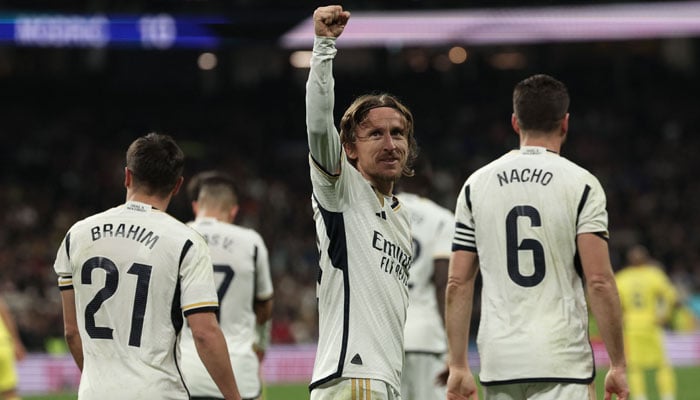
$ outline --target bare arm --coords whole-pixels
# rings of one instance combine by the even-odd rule
[[[74,290],[61,290],[64,325],[64,333],[67,344],[74,360],[81,372],[83,368],[83,356],[82,343],[77,322],[75,303],[75,294]]]
[[[459,250],[453,252],[450,261],[446,293],[445,320],[448,342],[448,355],[449,377],[447,383],[448,399],[471,398],[479,398],[474,378],[469,366],[467,356],[470,324],[473,302],[474,286],[478,271],[478,259],[476,253],[468,251]]]
[[[264,324],[266,322],[271,318],[273,309],[273,298],[263,300],[255,300],[253,306],[256,317],[256,323],[260,325]]]
[[[622,332],[622,314],[620,301],[610,260],[607,242],[595,234],[585,233],[577,236],[577,244],[585,276],[588,299],[592,313],[595,318],[611,362],[611,368],[606,377],[605,389],[606,393],[605,399],[609,399],[612,393],[617,394],[619,399],[626,399],[629,392],[626,381],[626,365]]]
[[[306,120],[309,145],[311,156],[326,172],[334,174],[339,172],[340,164],[340,143],[333,119],[334,97],[334,82],[332,74],[332,61],[337,51],[335,47],[335,39],[342,33],[349,18],[349,12],[343,10],[341,6],[318,7],[313,14],[315,33],[315,37],[310,70],[306,88]]]
[[[266,350],[269,344],[271,328],[271,321],[270,321],[273,309],[273,300],[271,298],[263,301],[257,300],[254,303],[254,311],[256,315],[256,341],[254,344],[254,350],[260,362],[264,359]]]
[[[208,312],[189,314],[186,318],[191,329],[197,351],[202,361],[210,375],[223,395],[225,399],[239,400],[241,399],[231,365],[228,351],[224,336],[219,326],[214,313]]]
[[[449,259],[445,258],[435,258],[433,264],[434,268],[433,279],[433,283],[435,287],[437,304],[440,315],[444,326],[445,322],[445,295],[448,279]]]

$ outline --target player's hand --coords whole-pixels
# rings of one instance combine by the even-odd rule
[[[341,35],[350,17],[350,12],[343,10],[342,6],[336,5],[329,6],[319,7],[314,11],[313,17],[315,33],[316,36],[329,37],[337,38]]]
[[[447,380],[447,400],[477,400],[479,399],[477,387],[473,376],[469,368],[451,366],[449,369],[449,376]]]
[[[438,373],[438,374],[435,379],[435,384],[439,386],[446,386],[449,375],[449,367],[447,364],[444,369]]]
[[[629,396],[629,390],[626,377],[626,372],[625,368],[611,367],[607,373],[605,379],[605,391],[604,400],[613,400],[612,394],[616,394],[618,400],[627,400]]]

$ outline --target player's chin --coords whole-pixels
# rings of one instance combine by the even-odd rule
[[[385,181],[390,182],[395,182],[400,179],[403,174],[402,173],[402,169],[390,169],[392,170],[387,170],[380,174],[380,178]]]

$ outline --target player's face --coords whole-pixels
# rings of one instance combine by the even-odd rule
[[[356,167],[377,189],[386,194],[392,193],[394,181],[400,178],[407,159],[408,147],[408,141],[405,128],[406,123],[405,119],[396,109],[388,107],[380,107],[369,111],[367,117],[357,128],[355,141],[347,150],[349,158],[357,160]]]

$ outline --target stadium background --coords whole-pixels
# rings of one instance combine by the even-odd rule
[[[136,137],[153,130],[173,135],[187,154],[186,178],[206,168],[225,169],[239,179],[242,207],[237,223],[257,229],[268,243],[276,293],[272,338],[274,353],[266,368],[270,380],[305,382],[317,334],[315,302],[316,250],[311,212],[303,102],[307,69],[293,66],[308,48],[283,47],[279,39],[312,13],[318,2],[268,1],[66,1],[35,1],[0,1],[0,87],[2,91],[0,114],[0,275],[3,294],[16,315],[23,340],[32,354],[21,366],[24,393],[31,392],[28,379],[47,390],[71,388],[75,378],[63,353],[60,300],[51,264],[62,236],[73,221],[123,202],[123,157],[126,146]],[[678,32],[667,37],[574,39],[563,42],[544,39],[533,43],[472,44],[455,40],[427,45],[367,45],[342,49],[336,61],[336,107],[339,114],[355,96],[370,91],[389,91],[404,99],[416,116],[416,134],[424,156],[432,162],[429,196],[446,207],[453,209],[457,191],[467,176],[478,167],[518,145],[510,126],[512,85],[531,73],[546,72],[566,82],[571,92],[571,132],[562,154],[598,175],[608,195],[613,266],[622,267],[625,248],[637,241],[647,245],[676,283],[688,308],[700,313],[700,214],[695,200],[700,197],[699,118],[698,34]],[[146,16],[168,16],[197,25],[197,17],[214,19],[203,34],[217,41],[167,46],[146,45],[137,41],[91,43],[38,37],[24,43],[8,34],[20,18],[28,16],[105,16],[110,24]],[[354,12],[405,10],[424,11],[506,8],[515,12],[531,7],[582,5],[605,7],[608,2],[494,1],[412,1],[346,1],[343,6]],[[700,363],[700,346],[696,327],[671,335],[682,364]],[[184,192],[174,200],[169,211],[184,222],[192,217]],[[460,45],[468,54],[460,64],[450,60],[449,50]]]

